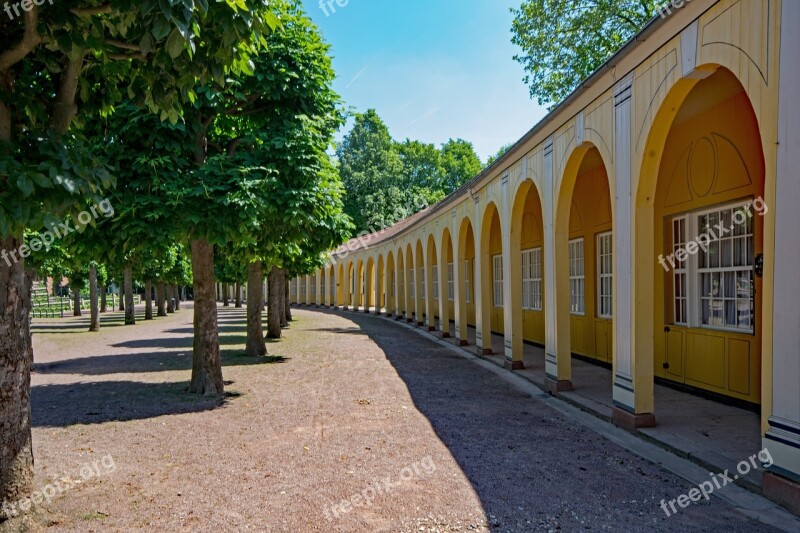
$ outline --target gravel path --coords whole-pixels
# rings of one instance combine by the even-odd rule
[[[692,486],[668,472],[637,457],[508,385],[505,381],[423,337],[382,319],[352,314],[298,310],[284,340],[269,344],[270,359],[244,358],[244,311],[220,307],[220,325],[227,396],[223,401],[191,397],[185,393],[191,366],[191,309],[133,327],[122,327],[120,313],[106,314],[100,334],[83,333],[86,319],[37,321],[34,330],[33,423],[38,488],[57,492],[49,506],[57,518],[52,531],[579,531],[769,531],[718,500],[696,504],[667,519],[658,502],[687,493]]]

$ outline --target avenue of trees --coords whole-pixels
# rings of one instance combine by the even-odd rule
[[[328,153],[335,133],[344,122],[341,101],[332,89],[334,77],[327,46],[296,0],[141,0],[66,0],[56,3],[32,4],[17,19],[0,18],[0,250],[14,253],[0,263],[0,502],[18,502],[31,494],[34,462],[31,439],[30,374],[34,358],[30,330],[32,279],[69,277],[71,289],[87,289],[90,295],[90,331],[100,329],[99,313],[106,309],[105,287],[112,282],[122,287],[127,324],[134,325],[134,283],[145,286],[145,319],[171,311],[180,287],[190,287],[194,300],[194,342],[190,394],[222,395],[224,391],[218,335],[215,286],[218,279],[248,285],[248,355],[265,355],[262,283],[270,279],[270,325],[274,317],[279,328],[266,333],[277,337],[286,318],[286,278],[310,272],[324,263],[324,252],[342,243],[353,229],[343,210],[344,188]],[[41,234],[66,223],[72,230],[43,247]],[[81,221],[79,214],[105,205],[114,214]],[[149,296],[154,289],[157,295],[155,310]],[[0,523],[8,519],[0,509]]]

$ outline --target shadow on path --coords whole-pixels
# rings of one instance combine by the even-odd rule
[[[354,323],[378,345],[405,384],[418,411],[424,415],[470,481],[481,501],[493,531],[517,531],[607,529],[623,531],[676,531],[720,529],[731,531],[771,530],[760,524],[749,521],[719,500],[703,501],[667,519],[658,502],[686,492],[690,487],[676,476],[612,443],[602,436],[575,423],[529,395],[518,391],[494,373],[482,369],[448,349],[391,322],[360,314],[316,310],[322,313],[338,315]],[[355,333],[349,328],[340,328],[343,334]]]
[[[125,381],[108,381],[85,383],[41,385],[32,387],[32,419],[34,427],[65,427],[77,424],[95,424],[113,421],[127,421],[169,415],[206,411],[224,406],[228,399],[187,394],[187,382],[165,383],[148,383]]]

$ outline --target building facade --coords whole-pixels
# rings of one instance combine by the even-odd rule
[[[773,0],[695,0],[655,20],[487,170],[440,203],[381,232],[359,237],[331,254],[331,264],[315,274],[294,280],[291,295],[296,303],[352,308],[396,316],[469,342],[468,328],[473,328],[477,353],[490,353],[492,332],[503,335],[506,367],[522,368],[524,341],[544,345],[547,380],[553,392],[572,389],[572,353],[612,367],[614,422],[629,429],[657,424],[653,385],[655,377],[752,406],[761,412],[763,442],[776,460],[763,482],[764,493],[797,506],[800,485],[800,253],[800,43],[800,2]]]

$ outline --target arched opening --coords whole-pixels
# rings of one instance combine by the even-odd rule
[[[345,267],[344,263],[340,263],[338,269],[337,281],[335,289],[336,291],[336,304],[346,308],[347,304],[346,297],[346,292],[347,280]]]
[[[478,347],[484,355],[504,352],[500,350],[495,350],[492,345],[492,333],[504,334],[504,286],[502,233],[499,212],[494,202],[490,202],[484,212],[481,227],[480,259],[481,263],[480,268],[481,275],[480,284],[481,321],[479,334],[477,339]]]
[[[377,312],[379,308],[375,293],[376,288],[375,285],[375,271],[376,267],[374,258],[369,258],[367,261],[364,276],[364,288],[363,305],[365,313],[369,313],[371,308],[375,307]]]
[[[375,295],[375,314],[381,314],[385,307],[388,311],[388,306],[387,297],[385,291],[385,281],[384,277],[385,273],[385,268],[383,256],[379,254],[377,262],[377,270],[374,283],[375,283],[374,291]]]
[[[348,262],[345,294],[345,308],[347,309],[351,308],[355,309],[356,279],[357,272],[356,271],[356,266],[351,261],[349,264]]]
[[[469,326],[476,327],[476,315],[474,291],[475,253],[475,240],[473,227],[469,218],[464,218],[460,223],[458,238],[458,259],[459,265],[456,282],[459,288],[459,297],[456,305],[457,337],[461,345],[466,345],[470,342],[475,342],[474,337],[470,341]]]
[[[406,247],[405,276],[405,292],[406,312],[405,316],[408,323],[412,323],[416,320],[417,312],[417,302],[415,277],[416,279],[412,245],[409,243]]]
[[[426,324],[430,332],[436,330],[436,320],[439,314],[439,300],[440,296],[439,277],[439,264],[437,256],[435,239],[433,235],[429,235],[427,241],[425,273],[426,285],[424,294],[426,303]]]
[[[585,360],[611,368],[613,355],[613,263],[613,217],[608,172],[604,161],[598,149],[590,143],[585,143],[573,151],[566,165],[560,189],[555,231],[556,322],[557,380],[551,375],[547,375],[561,389],[572,389],[572,354],[577,355]],[[603,387],[603,396],[610,396],[610,377],[607,383],[593,383],[594,374],[590,373],[585,386]]]
[[[544,232],[541,200],[536,185],[528,178],[521,184],[516,193],[512,209],[511,222],[510,256],[512,261],[510,287],[511,301],[508,306],[512,317],[512,329],[515,335],[511,345],[515,361],[524,361],[523,346],[524,341],[542,346],[545,344],[545,325]],[[535,354],[534,360],[524,365],[544,371],[544,352],[540,350],[530,350],[531,354]]]
[[[415,317],[416,325],[421,326],[425,325],[426,301],[426,288],[425,257],[421,240],[417,240],[415,252],[414,275],[412,279],[415,304]]]
[[[397,279],[393,252],[389,251],[387,255],[385,270],[385,283],[384,287],[385,299],[385,306],[387,315],[390,316],[397,314],[398,310],[397,299]]]
[[[363,260],[359,260],[357,264],[357,268],[355,272],[354,287],[353,286],[354,298],[354,310],[356,311],[360,310],[363,305],[365,305],[364,295],[365,289],[365,266]]]
[[[332,264],[327,270],[326,275],[328,279],[327,284],[327,293],[326,297],[327,305],[333,308],[337,306],[336,297],[335,274],[335,268]]]
[[[397,309],[398,319],[403,319],[408,317],[408,303],[406,291],[406,269],[403,252],[402,248],[398,248],[397,253],[396,270],[397,304]]]
[[[647,312],[652,313],[654,372],[655,378],[750,404],[755,411],[761,402],[761,368],[763,279],[756,273],[756,265],[764,249],[764,212],[765,164],[758,121],[745,89],[733,73],[721,67],[705,79],[695,83],[671,117],[657,117],[668,130],[663,145],[660,160],[656,168],[656,181],[643,181],[637,200],[649,213],[650,244],[647,251],[652,267],[644,275],[651,276],[654,298]]]
[[[455,315],[455,268],[453,254],[453,245],[449,229],[445,228],[442,234],[440,255],[439,290],[439,329],[445,339],[455,335],[455,333],[451,328],[451,321]]]

